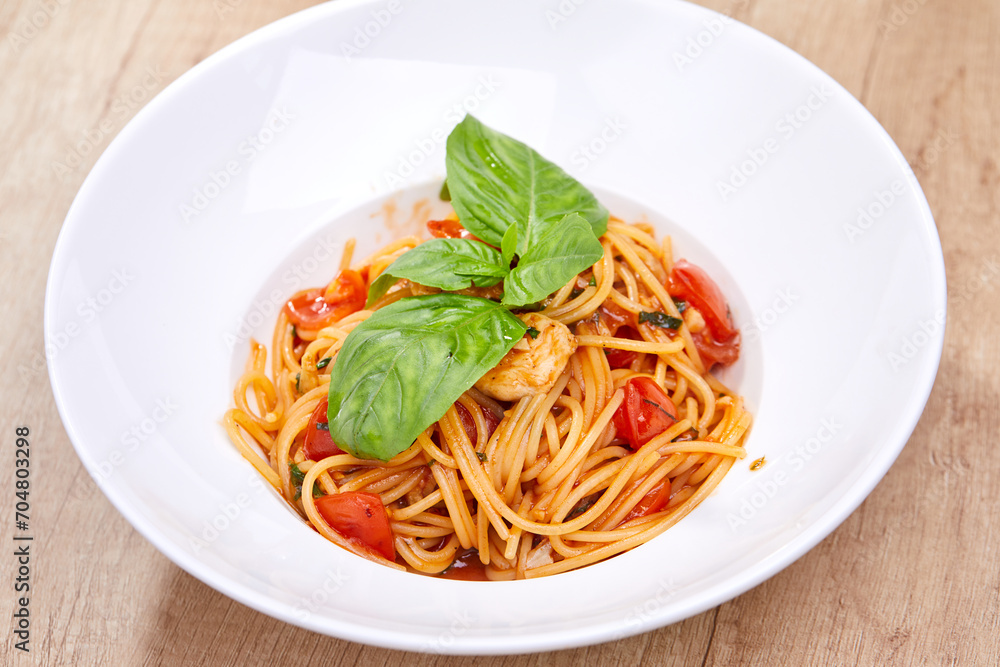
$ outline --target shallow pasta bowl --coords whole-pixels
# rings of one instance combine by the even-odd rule
[[[564,3],[552,9],[529,2],[493,4],[454,1],[427,5],[345,2],[316,7],[264,28],[214,55],[175,82],[135,117],[97,162],[68,214],[53,257],[46,298],[45,325],[50,374],[60,413],[80,458],[106,495],[134,526],[179,566],[232,598],[289,623],[355,641],[404,649],[470,653],[514,653],[595,643],[661,627],[726,601],[779,571],[825,537],[864,499],[896,458],[919,418],[936,373],[943,338],[945,287],[941,250],[927,202],[898,148],[859,103],[817,68],[759,33],[709,11],[680,2]],[[252,337],[267,341],[278,309],[292,291],[329,281],[347,238],[357,237],[360,254],[414,230],[444,206],[435,196],[444,173],[444,138],[466,111],[533,146],[593,189],[613,213],[629,221],[645,219],[674,238],[675,251],[708,269],[728,295],[744,341],[742,359],[722,377],[745,396],[755,418],[747,453],[711,496],[667,534],[609,561],[544,579],[497,583],[449,581],[388,570],[347,553],[316,535],[276,496],[229,442],[220,423]],[[765,466],[751,472],[748,461],[762,457]]]

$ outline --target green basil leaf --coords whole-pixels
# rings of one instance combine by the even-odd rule
[[[524,336],[527,326],[498,303],[481,298],[452,294],[437,294],[403,299],[376,311],[349,334],[332,367],[329,396],[328,421],[332,440],[356,456],[385,461],[408,448],[420,433],[445,413],[449,406],[490,369]]]
[[[501,244],[502,259],[505,265],[509,267],[517,254],[518,232],[518,225],[511,225],[504,234]]]
[[[596,237],[603,235],[607,228],[608,212],[590,191],[560,168],[523,143],[485,126],[470,114],[448,136],[446,157],[447,181],[453,205],[463,226],[485,242],[499,248],[509,226],[519,226],[517,253],[524,254],[532,244],[538,222],[558,221],[569,213],[579,213],[591,226]]]
[[[473,286],[488,287],[496,284],[506,276],[508,269],[502,261],[500,253],[486,244],[468,239],[441,238],[429,240],[404,253],[391,264],[371,285],[368,298],[369,307],[399,279],[406,278],[420,284],[449,291],[463,289]]]
[[[678,329],[683,323],[683,319],[676,318],[659,311],[651,312],[640,312],[638,318],[638,323],[648,323],[655,326],[674,330]]]
[[[542,221],[536,225],[536,232],[530,246],[520,257],[518,264],[505,280],[503,304],[514,307],[521,306],[538,301],[566,285],[569,280],[601,259],[603,255],[603,248],[599,240],[595,237],[589,224],[581,215],[573,213],[558,221]]]

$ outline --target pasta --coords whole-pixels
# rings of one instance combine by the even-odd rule
[[[325,450],[310,438],[323,439],[330,374],[350,333],[376,311],[408,297],[439,291],[405,279],[399,280],[368,309],[351,294],[364,293],[395,260],[422,242],[413,236],[389,245],[360,262],[353,262],[353,243],[349,244],[337,278],[326,289],[300,292],[291,301],[344,305],[333,320],[314,330],[293,322],[293,304],[279,314],[270,349],[253,340],[247,365],[234,390],[234,407],[224,415],[228,434],[239,451],[306,521],[330,541],[363,557],[397,569],[462,578],[505,580],[547,576],[596,563],[649,541],[680,521],[714,490],[743,451],[751,419],[742,399],[710,374],[711,366],[735,361],[740,342],[718,288],[696,267],[674,257],[670,237],[658,243],[649,224],[627,224],[612,217],[600,239],[604,256],[542,302],[538,311],[513,309],[529,331],[494,369],[468,390],[402,452],[385,461],[359,458],[337,447]],[[384,511],[392,535],[380,541],[328,520],[339,495],[342,507],[351,498],[364,505],[365,516]],[[436,236],[457,236],[463,231],[456,218],[430,223]],[[465,291],[491,298],[490,287],[473,287]],[[530,358],[527,371],[511,362]]]

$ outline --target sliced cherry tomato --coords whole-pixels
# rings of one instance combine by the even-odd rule
[[[476,444],[478,435],[476,424],[470,412],[460,403],[455,403],[456,407],[464,428],[473,446]],[[490,409],[480,409],[488,427],[487,439],[491,436],[499,424],[499,420]]]
[[[607,327],[611,335],[622,337],[617,332],[620,328],[635,322],[635,315],[625,310],[612,301],[607,301],[601,305],[599,311],[601,319]]]
[[[285,306],[285,311],[291,321],[297,328],[308,329],[320,329],[334,321],[332,316],[333,308],[323,297],[323,289],[316,288],[301,292],[288,301]]]
[[[307,426],[303,451],[308,460],[319,461],[330,456],[344,453],[334,442],[329,432],[327,411],[328,407],[328,397],[323,396],[313,413]]]
[[[307,330],[318,330],[364,307],[367,296],[364,280],[359,272],[348,269],[340,272],[336,278],[325,288],[317,288],[304,291],[296,295],[286,303],[285,310],[291,322],[297,327]]]
[[[721,342],[726,342],[735,336],[738,332],[733,323],[726,299],[717,285],[704,270],[682,258],[676,262],[672,268],[668,290],[672,296],[677,296],[687,301],[701,313],[714,339]]]
[[[627,441],[633,450],[637,450],[642,446],[677,422],[677,411],[672,401],[653,379],[643,376],[629,378],[624,385],[624,400],[614,414],[613,419],[618,435]]]
[[[633,362],[638,358],[640,353],[630,350],[610,349],[605,350],[606,355],[611,369],[625,368],[630,367]],[[637,331],[629,326],[624,326],[619,328],[614,335],[619,338],[625,338],[633,340],[642,340]]]
[[[671,494],[671,485],[668,477],[664,477],[661,481],[650,490],[633,508],[626,516],[621,523],[623,523],[658,512],[664,508],[669,502]]]
[[[364,492],[341,492],[316,499],[315,504],[320,514],[332,528],[349,540],[362,543],[391,561],[395,560],[395,552],[390,524],[384,505],[378,495]]]
[[[365,278],[360,272],[349,269],[345,269],[339,273],[335,279],[328,285],[324,293],[324,299],[333,306],[351,306],[351,313],[363,307],[367,298],[367,292]]]
[[[710,331],[705,330],[693,335],[693,340],[700,356],[706,368],[711,369],[713,365],[718,364],[725,366],[734,362],[738,359],[740,351],[740,336],[735,336],[726,342],[719,342],[714,339]]]
[[[427,228],[432,237],[439,238],[458,238],[478,240],[475,236],[461,225],[457,220],[446,219],[444,220],[432,220],[427,223]]]

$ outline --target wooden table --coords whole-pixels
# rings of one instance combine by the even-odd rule
[[[827,71],[870,109],[911,161],[936,217],[947,264],[950,301],[946,342],[938,379],[922,418],[899,460],[863,505],[826,540],[782,573],[731,602],[671,627],[609,644],[542,655],[483,659],[488,664],[668,663],[673,664],[998,664],[1000,641],[1000,442],[1000,336],[999,117],[1000,99],[1000,5],[994,0],[708,0],[701,3],[742,20],[785,43]],[[311,0],[107,0],[99,3],[67,0],[5,0],[0,6],[0,283],[2,287],[0,419],[4,455],[0,461],[4,552],[12,545],[13,449],[15,426],[30,424],[33,444],[33,576],[31,653],[16,651],[12,634],[14,558],[1,556],[2,664],[449,664],[463,660],[395,652],[328,638],[271,619],[219,594],[176,567],[135,531],[103,497],[82,467],[59,420],[44,366],[42,327],[43,294],[50,257],[66,211],[94,160],[146,100],[203,58],[258,27],[312,4]],[[86,138],[95,148],[72,159],[73,147]]]

